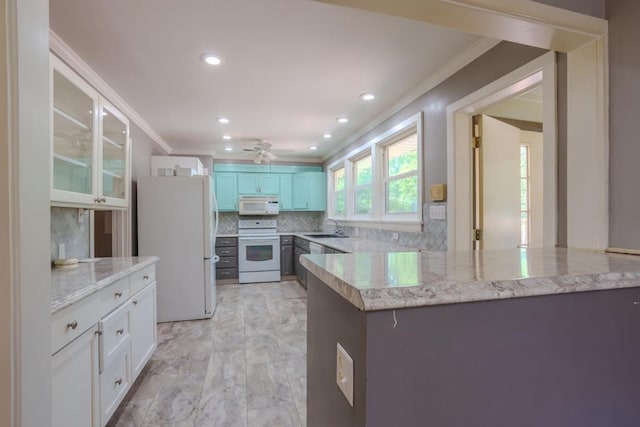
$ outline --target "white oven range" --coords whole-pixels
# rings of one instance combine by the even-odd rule
[[[277,232],[277,220],[267,219],[258,219],[254,220],[238,220],[238,253],[239,283],[271,282],[280,280],[280,238]]]

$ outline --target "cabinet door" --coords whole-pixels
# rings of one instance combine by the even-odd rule
[[[130,306],[131,320],[131,330],[133,378],[137,377],[155,350],[157,345],[156,312],[156,284],[154,281],[132,297]]]
[[[307,253],[298,247],[295,247],[294,252],[294,258],[295,274],[299,282],[306,288],[307,278],[307,271],[305,267],[303,267],[300,261],[300,256]]]
[[[216,196],[218,203],[218,207],[219,211],[238,211],[237,201],[238,197],[237,186],[237,173],[224,173],[215,173],[215,180]]]
[[[281,245],[281,258],[280,256],[281,263],[281,275],[286,276],[294,274],[293,245]]]
[[[52,427],[97,427],[100,422],[99,412],[98,353],[97,324],[54,355],[52,359]]]
[[[322,172],[309,172],[309,188],[308,193],[309,197],[308,204],[308,209],[312,211],[326,211],[327,190],[326,173]]]
[[[293,210],[292,191],[292,182],[293,174],[280,174],[279,177],[280,184],[279,199],[279,210]]]
[[[238,194],[259,194],[260,178],[260,174],[255,174],[249,173],[247,174],[239,174],[237,179],[238,183]]]
[[[308,173],[300,173],[294,175],[293,180],[293,210],[309,210],[309,183],[310,179]]]
[[[280,184],[279,175],[275,174],[260,174],[259,190],[260,194],[271,195],[275,195],[279,194],[280,188]]]
[[[51,85],[52,89],[51,108],[52,180],[51,201],[85,204],[94,204],[97,192],[96,172],[98,154],[96,150],[98,121],[98,94],[68,67],[55,56],[51,56]]]
[[[129,123],[126,117],[110,104],[102,100],[101,124],[100,159],[101,178],[99,195],[101,203],[106,206],[126,207],[128,205],[129,181]]]

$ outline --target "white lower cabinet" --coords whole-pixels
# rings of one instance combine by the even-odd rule
[[[133,376],[137,377],[155,350],[157,345],[156,312],[156,284],[154,281],[132,297],[130,304],[131,340],[133,371]]]
[[[68,427],[72,426],[95,427],[100,426],[100,416],[98,407],[99,395],[98,353],[99,351],[97,325],[93,326],[68,345],[56,353],[52,358],[52,427]]]
[[[53,427],[101,427],[106,425],[157,347],[156,312],[156,294],[155,271],[153,265],[146,268],[142,274],[134,274],[111,285],[52,316],[53,355],[52,360],[52,423]],[[84,325],[92,325],[82,334],[76,333]]]

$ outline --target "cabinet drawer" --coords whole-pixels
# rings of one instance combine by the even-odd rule
[[[119,306],[127,301],[129,297],[129,277],[126,277],[101,290],[100,293],[101,314],[105,315],[109,313]]]
[[[281,241],[281,245],[292,245],[293,243],[293,236],[282,236],[280,237]]]
[[[121,352],[108,364],[100,375],[100,405],[101,425],[104,426],[115,411],[125,396],[131,384],[131,379],[130,375],[131,369],[131,358],[129,346],[125,346]]]
[[[238,278],[238,269],[236,268],[226,268],[224,269],[216,269],[216,279],[234,279]]]
[[[217,263],[216,264],[216,269],[225,268],[232,268],[237,267],[237,257],[221,257]]]
[[[233,257],[237,256],[237,247],[216,247],[215,251],[217,256],[224,257]]]
[[[233,237],[224,237],[220,238],[220,237],[216,239],[216,247],[237,246],[237,238]]]
[[[98,295],[94,294],[56,313],[52,317],[52,336],[51,349],[53,355],[62,348],[98,322],[100,313],[100,300]]]
[[[136,293],[141,290],[149,284],[155,281],[155,264],[153,264],[133,273],[130,277],[130,294],[132,295]]]
[[[130,309],[129,304],[125,304],[101,320],[99,324],[99,329],[101,333],[100,338],[100,371],[102,372],[105,366],[111,363],[117,353],[121,353],[121,347],[128,344],[130,332]]]

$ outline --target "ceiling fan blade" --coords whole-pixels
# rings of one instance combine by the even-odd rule
[[[244,148],[243,151],[250,152],[254,152],[257,151],[253,148],[249,149],[248,148]]]
[[[265,151],[264,154],[265,155],[270,159],[272,160],[277,158],[277,156],[269,151]]]

